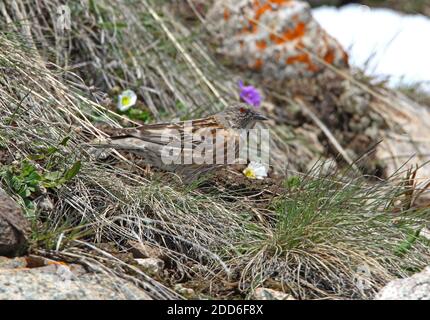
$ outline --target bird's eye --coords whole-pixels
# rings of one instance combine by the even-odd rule
[[[242,113],[244,113],[246,111],[245,108],[242,107],[238,110]]]

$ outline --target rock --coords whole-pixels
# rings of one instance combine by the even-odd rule
[[[388,91],[381,92],[387,100],[392,101],[389,105],[385,105],[381,102],[375,101],[372,108],[376,110],[383,110],[384,117],[391,125],[380,132],[383,138],[376,148],[376,157],[386,164],[386,176],[399,176],[399,172],[403,172],[407,168],[419,167],[415,177],[417,182],[421,182],[417,185],[417,189],[424,188],[430,174],[430,154],[428,151],[430,148],[430,141],[428,138],[430,135],[430,110],[428,106],[419,104],[411,100],[400,92]],[[420,196],[428,200],[430,197],[428,192],[425,192]]]
[[[112,149],[106,148],[102,148],[90,147],[88,150],[88,154],[89,154],[91,158],[102,161],[107,159],[112,153]],[[108,141],[104,139],[94,139],[92,142],[93,145],[103,145],[108,143]]]
[[[174,286],[174,290],[178,293],[186,298],[191,298],[195,297],[195,292],[193,289],[184,287],[182,284],[179,283]]]
[[[27,266],[27,262],[26,258],[22,257],[12,259],[5,257],[0,257],[0,269],[7,269],[26,268]]]
[[[51,199],[47,196],[44,196],[42,200],[37,203],[37,207],[42,211],[49,212],[53,210],[54,209],[54,205]]]
[[[24,216],[21,209],[18,205],[12,198],[8,196],[4,190],[0,189],[0,255],[13,257],[21,254],[25,252],[27,245],[27,236],[30,231],[30,226],[28,221]]]
[[[376,295],[375,300],[430,300],[430,267],[428,267],[421,272],[416,274],[411,277],[403,279],[398,279],[390,282]]]
[[[301,77],[313,77],[325,68],[321,61],[340,68],[348,68],[348,56],[339,43],[324,30],[312,16],[309,4],[303,1],[289,0],[262,0],[258,1],[250,0],[217,0],[207,14],[208,25],[220,38],[220,53],[232,60],[236,65],[262,73],[264,77],[278,80],[293,79]]]
[[[145,258],[143,259],[139,258],[134,260],[141,266],[143,270],[151,275],[159,274],[164,268],[164,261],[160,259],[156,258]]]
[[[282,292],[267,288],[257,288],[253,294],[253,298],[257,300],[296,300],[290,295],[283,292]]]
[[[162,259],[165,257],[163,253],[160,249],[155,246],[148,243],[144,243],[135,241],[129,241],[128,243],[131,247],[130,251],[133,255],[134,258],[157,258]]]
[[[144,291],[133,284],[117,277],[112,277],[108,275],[88,272],[79,265],[67,265],[61,262],[47,260],[43,262],[43,266],[32,268],[28,265],[25,267],[21,266],[24,258],[15,258],[8,261],[4,259],[0,260],[0,300],[8,299],[13,300],[103,300],[151,300],[150,296]]]

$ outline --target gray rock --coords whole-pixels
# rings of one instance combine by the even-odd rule
[[[0,189],[0,255],[7,256],[16,256],[21,254],[25,251],[27,244],[26,236],[30,231],[29,222],[23,215],[22,211],[16,202],[12,198],[8,196],[4,190]]]
[[[267,288],[257,288],[253,294],[253,298],[257,300],[296,300],[292,296],[283,292]]]
[[[179,283],[174,286],[174,290],[181,295],[187,298],[191,298],[195,297],[195,292],[193,289],[185,287],[181,284]]]
[[[12,259],[5,257],[0,256],[0,269],[7,269],[26,268],[27,266],[27,262],[26,258],[22,257]]]
[[[151,275],[159,274],[164,268],[164,261],[160,259],[156,258],[147,258],[141,259],[143,258],[139,258],[134,260],[141,266],[144,271]]]
[[[430,266],[423,270],[423,271],[412,276],[408,278],[395,280],[390,282],[376,295],[375,300],[430,300]]]
[[[39,209],[46,212],[52,211],[54,209],[54,205],[50,198],[47,196],[43,197],[37,204],[38,209]]]
[[[12,300],[87,300],[93,299],[98,300],[151,300],[150,296],[144,291],[133,284],[122,279],[98,273],[89,273],[77,265],[50,264],[42,267],[30,268],[6,268],[2,269],[0,264],[0,301],[5,299]],[[13,258],[8,264],[3,261],[3,265],[7,266],[20,265],[19,263],[13,263]]]
[[[156,258],[163,259],[163,257],[165,257],[163,253],[160,249],[153,245],[149,243],[145,243],[134,241],[129,241],[128,243],[131,247],[131,254],[132,252],[134,258]]]

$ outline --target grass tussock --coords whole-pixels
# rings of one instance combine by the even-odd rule
[[[428,211],[400,209],[394,205],[393,199],[400,199],[403,190],[388,182],[369,184],[361,177],[355,178],[348,175],[326,176],[316,167],[314,172],[302,177],[295,177],[287,181],[288,187],[287,191],[273,200],[271,207],[273,212],[269,223],[254,232],[252,239],[248,238],[241,244],[242,256],[234,262],[240,265],[242,280],[246,283],[252,283],[256,286],[276,279],[280,287],[302,298],[333,297],[370,298],[380,286],[393,276],[405,276],[409,271],[419,270],[429,253],[428,242],[418,237],[412,237],[428,218]],[[370,276],[364,280],[368,286],[364,289],[357,285],[361,278],[360,272],[364,269]],[[413,254],[409,250],[403,251],[404,246],[412,247],[425,255]]]
[[[99,122],[118,127],[128,120],[101,104],[101,93],[87,88],[84,82],[107,91],[114,87],[133,88],[143,97],[154,118],[182,116],[212,111],[222,106],[222,99],[232,99],[234,81],[224,82],[225,75],[214,81],[224,68],[210,58],[191,34],[165,12],[156,10],[148,1],[140,1],[142,9],[124,2],[82,1],[87,7],[74,3],[71,10],[83,10],[82,21],[73,21],[67,63],[60,69],[52,59],[61,60],[52,45],[56,38],[55,31],[34,9],[53,13],[60,1],[49,1],[43,8],[19,1],[17,7],[6,2],[4,13],[32,24],[32,28],[9,22],[6,32],[0,32],[0,125],[1,159],[0,176],[3,187],[19,201],[33,224],[32,251],[80,262],[93,269],[113,277],[122,277],[135,282],[159,300],[179,297],[170,289],[178,282],[195,289],[195,297],[224,298],[250,298],[257,287],[264,286],[287,292],[297,298],[371,298],[378,289],[392,278],[407,275],[424,267],[430,258],[429,242],[419,234],[429,217],[429,209],[414,204],[416,189],[401,172],[391,181],[372,181],[351,172],[335,170],[328,175],[323,167],[316,167],[307,174],[294,173],[287,178],[269,181],[277,185],[276,193],[264,184],[246,185],[241,192],[232,193],[223,185],[214,185],[208,180],[186,187],[176,183],[176,176],[146,178],[140,167],[116,153],[112,162],[99,162],[92,156],[87,143],[104,135],[95,124]],[[157,247],[167,262],[168,276],[149,277],[133,262],[120,259],[118,253],[128,252],[132,241]],[[101,249],[107,243],[116,250]],[[165,30],[175,30],[173,37]]]

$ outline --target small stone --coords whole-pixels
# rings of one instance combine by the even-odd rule
[[[37,203],[37,206],[40,210],[45,211],[52,211],[54,208],[54,206],[52,202],[48,196],[45,196],[41,201]]]
[[[160,259],[156,258],[147,258],[141,259],[143,258],[139,258],[134,260],[141,266],[144,271],[152,275],[159,274],[164,268],[164,261]]]
[[[267,288],[257,288],[254,293],[253,297],[257,300],[296,300],[295,298],[290,295],[283,292]]]
[[[113,149],[107,148],[106,149],[102,148],[91,147],[88,149],[88,153],[92,159],[98,160],[103,161],[101,160],[106,160],[112,153]],[[94,139],[91,143],[95,145],[97,144],[104,145],[109,143],[109,141],[101,139]]]
[[[148,243],[139,242],[135,241],[130,241],[128,242],[131,247],[130,251],[133,255],[134,258],[157,258],[161,259],[164,257],[163,253],[160,249],[155,246]]]
[[[182,284],[179,283],[174,286],[174,290],[181,295],[187,298],[190,298],[195,296],[195,292],[193,289],[184,287]]]
[[[374,140],[378,137],[379,133],[379,129],[375,126],[370,126],[372,127],[368,127],[365,131],[364,134],[368,136],[373,140]]]
[[[374,112],[369,112],[369,114],[368,114],[373,123],[378,126],[382,125],[384,123],[384,119],[378,114]]]
[[[364,116],[363,116],[360,121],[360,125],[363,130],[370,126],[371,121],[368,117]]]

